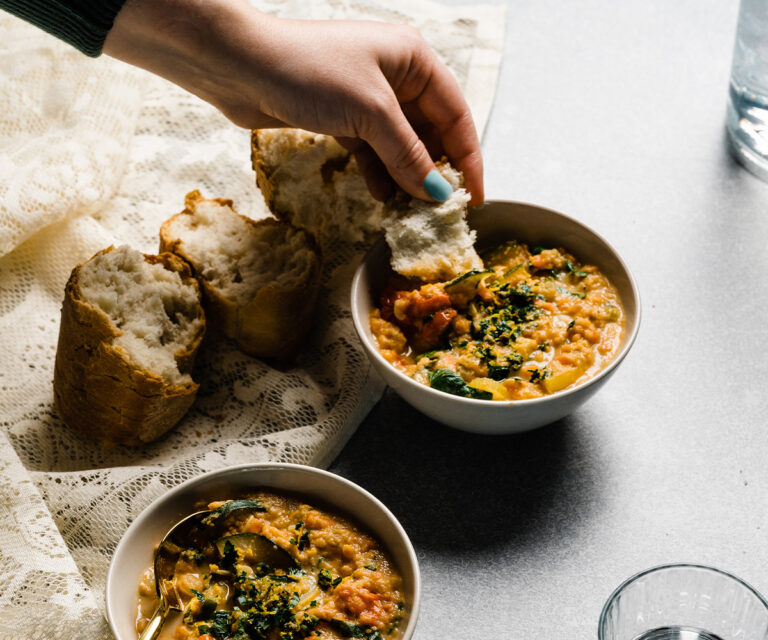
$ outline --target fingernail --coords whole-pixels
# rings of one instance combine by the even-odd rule
[[[423,184],[424,188],[429,195],[437,201],[442,202],[448,199],[453,192],[453,190],[449,182],[445,180],[441,174],[436,170],[433,169],[427,176]]]

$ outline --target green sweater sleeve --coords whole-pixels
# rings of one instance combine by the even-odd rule
[[[100,55],[103,44],[117,14],[126,0],[0,0],[0,8],[12,13],[30,23],[35,25],[75,47],[86,55],[93,57]]]

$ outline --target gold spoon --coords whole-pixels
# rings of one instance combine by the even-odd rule
[[[196,512],[184,518],[171,528],[157,547],[154,556],[154,570],[156,590],[159,597],[159,602],[147,625],[140,635],[138,640],[155,640],[159,634],[170,610],[183,611],[190,601],[183,601],[174,581],[176,564],[181,553],[188,548],[201,549],[220,536],[228,516],[236,511],[249,510],[264,511],[260,504],[250,500],[234,500],[226,503],[217,509]],[[258,552],[263,561],[271,566],[284,568],[296,566],[295,560],[284,550],[265,538],[263,544],[259,545]]]
[[[138,640],[155,640],[159,634],[168,614],[171,609],[182,611],[186,603],[182,602],[174,581],[175,564],[182,550],[194,545],[185,543],[192,542],[196,537],[195,532],[200,530],[204,518],[210,515],[211,511],[201,511],[192,514],[183,519],[170,529],[156,549],[154,557],[154,571],[156,591],[159,597],[159,602],[147,625],[140,635]]]

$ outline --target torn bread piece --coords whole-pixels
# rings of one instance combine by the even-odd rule
[[[184,211],[163,222],[160,232],[160,251],[169,251],[181,257],[191,265],[201,287],[209,325],[235,341],[243,352],[256,357],[288,360],[296,356],[312,324],[315,304],[320,284],[320,253],[311,234],[283,221],[271,219],[253,220],[237,213],[230,199],[204,199],[198,190],[186,195]]]
[[[127,246],[106,249],[73,270],[65,289],[54,375],[54,397],[60,417],[69,426],[89,436],[113,443],[137,445],[154,440],[174,426],[193,403],[199,386],[190,376],[197,351],[205,331],[205,320],[198,286],[187,264],[172,254],[145,255]]]
[[[428,282],[451,279],[469,270],[483,268],[482,261],[474,249],[476,233],[469,228],[466,217],[470,195],[463,186],[463,175],[446,162],[437,162],[437,169],[455,190],[445,202],[427,202],[401,193],[395,200],[389,214],[383,222],[386,240],[392,252],[391,263],[393,270],[404,276]]]
[[[251,153],[258,184],[268,205],[275,215],[314,232],[327,243],[339,239],[350,241],[370,240],[383,229],[392,253],[392,265],[394,270],[408,277],[429,281],[448,279],[468,270],[483,266],[473,246],[475,237],[465,221],[470,196],[464,188],[462,175],[445,161],[437,163],[438,169],[454,188],[454,192],[445,203],[433,203],[420,200],[400,191],[387,206],[373,199],[353,157],[331,137],[296,129],[262,129],[252,131]]]
[[[254,129],[251,136],[251,157],[258,184],[270,209],[277,217],[314,234],[322,244],[342,240],[349,242],[368,241],[380,232],[382,221],[386,213],[384,204],[372,198],[355,159],[333,137],[297,129]]]

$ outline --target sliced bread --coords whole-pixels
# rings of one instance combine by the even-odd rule
[[[160,230],[160,252],[169,251],[181,257],[190,264],[201,286],[209,324],[236,342],[241,350],[250,355],[263,358],[290,359],[296,355],[312,323],[320,281],[320,253],[311,234],[286,222],[272,219],[253,220],[237,213],[230,199],[204,199],[198,190],[185,196],[185,210],[165,221]]]
[[[172,427],[186,412],[195,398],[198,386],[190,376],[196,354],[205,330],[205,320],[198,286],[187,264],[172,254],[144,255],[126,246],[104,250],[73,270],[65,289],[54,375],[54,396],[59,415],[67,425],[89,436],[114,443],[136,445],[154,440]]]

